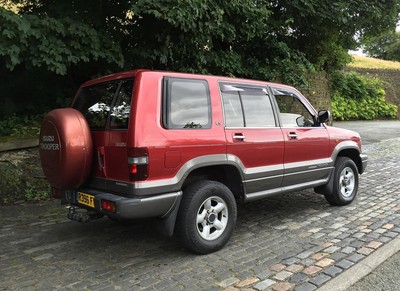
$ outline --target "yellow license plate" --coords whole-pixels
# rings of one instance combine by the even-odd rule
[[[80,192],[78,192],[78,203],[83,204],[90,207],[94,208],[94,196],[90,195]]]

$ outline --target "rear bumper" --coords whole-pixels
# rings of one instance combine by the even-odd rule
[[[361,168],[360,166],[359,173],[362,174],[364,172],[366,167],[368,163],[368,156],[365,154],[360,154],[361,164]]]
[[[79,204],[77,198],[77,191],[66,191],[65,196],[66,202],[71,204],[91,210],[94,210],[98,212],[121,220],[156,217],[166,217],[177,207],[179,207],[179,202],[182,195],[182,191],[175,192],[156,195],[154,196],[142,198],[130,198],[92,190],[82,189],[81,192],[94,196],[94,208],[84,205]],[[101,208],[101,200],[107,200],[115,203],[116,207],[116,212],[114,213],[106,211]]]

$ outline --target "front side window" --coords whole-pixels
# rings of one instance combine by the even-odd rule
[[[222,92],[222,94],[224,109],[225,123],[226,127],[275,127],[275,120],[270,99],[267,93],[261,88],[236,88],[232,86],[229,86],[229,91]],[[222,91],[225,88],[223,84]]]
[[[301,101],[292,93],[275,90],[274,91],[275,98],[279,108],[280,114],[280,118],[282,127],[310,127],[314,126],[314,120],[312,115]]]
[[[208,83],[204,80],[173,78],[164,78],[164,114],[163,119],[164,127],[170,129],[204,129],[211,128],[211,110],[210,97]]]

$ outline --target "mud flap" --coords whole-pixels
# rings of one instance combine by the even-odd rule
[[[333,180],[334,171],[331,171],[329,178],[329,180],[327,184],[320,186],[314,188],[314,191],[319,194],[326,195],[332,195],[333,191]]]
[[[174,205],[166,215],[160,218],[155,219],[155,226],[158,232],[159,232],[163,235],[170,237],[173,235],[176,222],[176,220],[180,205],[182,195],[179,195],[175,204]]]

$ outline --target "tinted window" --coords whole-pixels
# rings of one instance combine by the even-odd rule
[[[133,79],[122,81],[121,86],[118,93],[115,104],[111,113],[110,128],[115,129],[128,129],[128,124],[130,112],[130,107],[132,95],[133,83]]]
[[[310,127],[314,125],[313,117],[304,105],[294,94],[284,93],[277,91],[280,94],[275,94],[275,98],[277,102],[280,112],[280,117],[281,123],[283,127]]]
[[[242,108],[240,98],[238,93],[236,91],[235,93],[227,92],[228,93],[223,93],[223,100],[225,119],[225,123],[227,127],[243,127],[244,125],[244,121]]]
[[[81,112],[87,120],[91,129],[98,130],[105,129],[110,114],[111,118],[111,128],[127,128],[129,117],[129,112],[132,93],[133,79],[122,80],[115,81],[93,85],[94,86],[83,87],[75,101],[73,107]],[[113,103],[114,97],[117,97],[115,105]],[[117,89],[119,94],[116,96]]]
[[[261,91],[255,92],[248,92],[244,91],[239,93],[242,100],[245,117],[245,121],[246,127],[271,127],[275,126],[275,122],[272,108],[270,100],[268,95]]]
[[[165,79],[166,93],[166,100],[164,111],[164,127],[171,129],[192,129],[211,128],[211,109],[208,85],[206,81],[202,80],[168,78],[167,78]]]
[[[222,94],[224,107],[225,123],[226,127],[275,127],[275,120],[271,103],[269,96],[265,92],[262,88],[253,89],[249,88],[244,89],[239,89],[235,92],[223,92]]]
[[[73,107],[81,112],[86,118],[89,124],[92,129],[104,129],[105,127],[108,116],[113,98],[118,87],[119,82],[110,82],[106,83],[103,83],[88,87],[83,87],[80,92],[80,93],[75,102]]]

